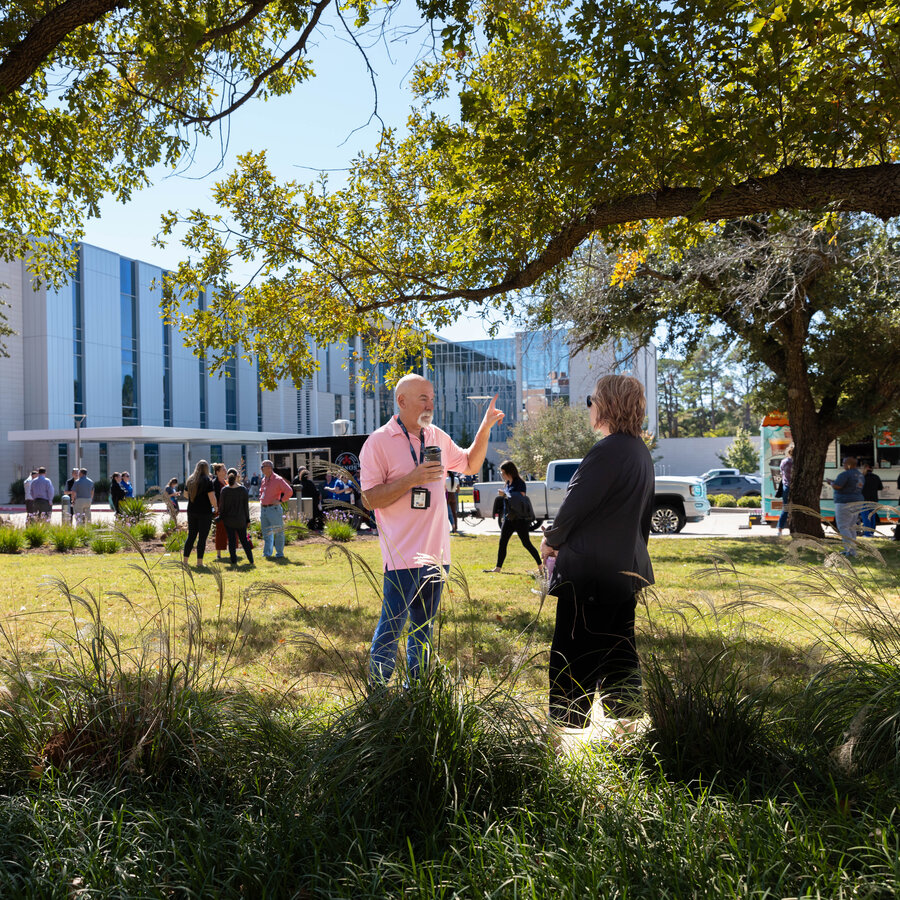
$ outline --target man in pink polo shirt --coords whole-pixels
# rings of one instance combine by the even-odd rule
[[[379,539],[384,563],[384,597],[381,615],[373,637],[370,659],[370,683],[386,684],[395,669],[398,640],[406,621],[410,620],[407,647],[407,661],[410,680],[416,679],[430,652],[431,629],[440,600],[442,580],[436,566],[450,567],[450,535],[443,490],[447,470],[473,475],[479,471],[485,457],[491,428],[503,420],[504,413],[496,409],[496,396],[492,399],[470,449],[464,451],[443,431],[432,424],[435,394],[431,382],[420,376],[411,374],[399,379],[394,392],[398,414],[367,438],[360,455],[360,484],[366,508],[378,510]],[[426,449],[440,448],[440,461],[426,460]]]
[[[263,541],[263,554],[265,559],[283,560],[285,540],[282,503],[293,496],[291,485],[274,471],[274,466],[271,460],[267,459],[261,463],[263,477],[260,488],[260,518]]]

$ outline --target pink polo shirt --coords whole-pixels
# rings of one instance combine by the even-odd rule
[[[260,502],[262,506],[267,506],[287,500],[293,496],[293,491],[290,484],[275,472],[267,478],[263,478],[260,487]]]
[[[415,558],[421,553],[438,559],[445,565],[450,563],[449,521],[444,491],[444,479],[448,471],[464,471],[469,467],[468,453],[453,442],[449,435],[433,424],[424,428],[425,446],[441,446],[444,472],[438,480],[422,485],[431,491],[430,507],[425,510],[412,510],[411,493],[407,492],[391,505],[377,510],[377,523],[385,570],[417,568],[424,564]],[[360,454],[360,484],[362,491],[397,479],[408,474],[415,466],[410,450],[411,445],[417,461],[420,453],[419,429],[411,430],[408,440],[394,415],[389,422],[371,434],[364,444]]]

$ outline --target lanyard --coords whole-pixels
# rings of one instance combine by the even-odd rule
[[[397,419],[398,423],[404,434],[407,438],[411,455],[415,467],[424,462],[424,429],[420,430],[420,449],[419,460],[417,461],[411,440],[407,428],[398,416]]]

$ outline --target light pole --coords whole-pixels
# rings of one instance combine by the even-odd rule
[[[82,466],[81,453],[80,430],[86,418],[86,414],[72,414],[75,421],[76,435],[76,466],[80,469]]]

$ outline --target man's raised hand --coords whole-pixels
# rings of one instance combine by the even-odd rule
[[[491,400],[484,417],[484,423],[490,428],[504,420],[505,414],[504,412],[496,408],[496,403],[499,395],[495,394]]]

